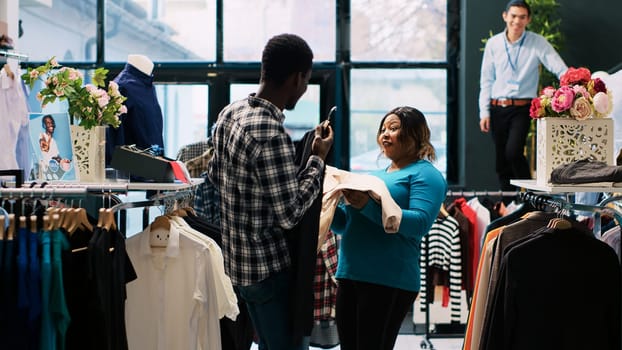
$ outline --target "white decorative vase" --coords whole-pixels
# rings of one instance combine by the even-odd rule
[[[80,182],[104,182],[105,178],[105,160],[106,126],[96,126],[88,130],[85,129],[81,126],[75,125],[71,125],[72,146],[75,166],[77,170],[77,175]]]
[[[536,181],[538,185],[548,185],[550,181],[550,176],[553,169],[561,165],[588,158],[605,162],[609,165],[614,165],[613,119],[609,118],[578,120],[566,118],[539,118],[537,122],[537,148]]]

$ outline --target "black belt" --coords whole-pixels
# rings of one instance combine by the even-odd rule
[[[516,106],[523,106],[531,104],[532,99],[530,98],[521,98],[517,99],[507,98],[500,98],[496,99],[491,99],[489,103],[493,106],[503,107]]]

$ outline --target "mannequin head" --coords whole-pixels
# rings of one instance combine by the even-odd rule
[[[135,54],[129,54],[127,62],[128,63],[139,70],[147,75],[151,75],[153,70],[154,64],[149,58],[143,55]]]

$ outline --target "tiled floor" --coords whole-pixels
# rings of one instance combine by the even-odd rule
[[[461,350],[463,338],[435,338],[429,339],[429,341],[425,343],[425,347],[422,346],[422,342],[424,339],[424,337],[415,335],[399,335],[395,346],[393,350],[406,350],[423,349],[446,350]]]
[[[415,335],[399,335],[395,345],[394,350],[414,350],[418,349],[449,350],[460,350],[462,346],[462,338],[455,338],[451,339],[445,338],[433,338],[429,340],[423,348],[422,346],[423,336]],[[256,350],[259,348],[254,343],[250,350]],[[310,350],[322,349],[320,348],[310,347]],[[332,348],[334,350],[340,350],[339,346]]]

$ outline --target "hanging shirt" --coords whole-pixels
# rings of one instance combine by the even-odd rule
[[[140,278],[128,285],[128,297],[126,305],[126,320],[130,349],[191,349],[216,350],[220,349],[219,318],[226,314],[235,317],[236,312],[227,308],[225,301],[227,293],[217,293],[216,288],[222,286],[215,272],[216,263],[212,258],[212,254],[217,254],[220,250],[215,243],[210,247],[190,235],[181,233],[180,227],[171,220],[168,238],[166,247],[155,249],[150,246],[151,226],[127,239],[127,249]],[[237,308],[237,304],[230,303],[231,307]],[[224,271],[221,259],[220,268]]]
[[[70,314],[71,320],[66,335],[66,350],[79,350],[83,349],[96,339],[97,331],[93,326],[97,321],[93,319],[98,316],[95,305],[93,280],[89,278],[89,252],[86,248],[93,235],[92,231],[79,228],[69,236],[69,241],[71,252],[67,253],[63,262],[64,269],[63,274],[67,306]]]
[[[19,318],[16,322],[19,322],[20,332],[20,339],[22,339],[24,348],[36,348],[34,341],[36,338],[31,338],[31,334],[29,333],[30,325],[28,321],[28,315],[30,306],[28,276],[28,237],[29,233],[26,228],[19,228],[17,235],[17,240],[18,250],[16,262],[17,264],[18,281],[17,288],[18,296],[17,303]]]
[[[41,318],[41,341],[40,350],[55,350],[55,344],[54,321],[50,309],[50,299],[52,279],[51,241],[51,235],[50,231],[43,231],[40,233],[41,239],[41,297],[42,295],[41,303],[42,307]]]
[[[15,272],[16,272],[15,265],[17,244],[16,240],[10,240],[6,239],[0,241],[0,250],[2,250],[4,244],[4,252],[0,256],[4,257],[0,264],[0,293],[0,331],[1,347],[8,349],[21,349],[24,342],[17,336],[21,335],[16,328],[17,325],[16,320],[18,310],[17,307],[17,288]]]
[[[467,272],[470,277],[469,280],[474,282],[477,269],[478,269],[478,264],[480,253],[479,241],[477,235],[479,231],[477,219],[477,214],[467,203],[466,198],[459,198],[454,201],[454,203],[461,211],[468,220],[469,224],[469,228],[467,241],[467,245],[469,253],[468,269]]]
[[[91,326],[96,334],[87,345],[92,349],[117,349],[121,350],[128,349],[128,344],[125,323],[126,284],[138,278],[125,249],[125,237],[116,229],[108,230],[97,226],[89,243],[89,254],[90,276],[94,287],[93,296],[96,310],[100,311],[94,317],[96,321]]]
[[[2,128],[0,128],[0,147],[3,151],[3,155],[0,159],[0,169],[23,169],[27,177],[30,170],[30,155],[28,127],[29,126],[28,111],[24,94],[17,75],[12,79],[8,77],[4,69],[0,69],[0,120],[2,123]]]
[[[439,267],[449,275],[449,283],[451,306],[451,322],[460,322],[461,312],[462,268],[461,245],[459,227],[457,220],[450,216],[443,218],[437,218],[433,224],[427,237],[422,241],[421,248],[421,255],[420,264],[422,281],[428,281],[427,267],[432,266]],[[423,287],[420,291],[420,306],[421,311],[425,311],[427,306],[427,299],[428,289]],[[429,292],[433,292],[432,288]]]
[[[489,209],[482,205],[478,198],[475,197],[467,201],[467,205],[476,213],[477,226],[476,239],[478,243],[478,246],[481,250],[485,238],[487,226],[491,223],[491,214]]]
[[[28,317],[29,330],[32,344],[38,344],[40,340],[40,328],[42,309],[42,290],[41,283],[42,279],[41,260],[39,254],[39,234],[35,232],[28,232],[28,254],[29,258],[28,269],[28,289],[30,305]]]
[[[620,349],[621,331],[620,317],[621,303],[620,295],[621,291],[620,266],[615,252],[605,243],[595,238],[592,233],[577,228],[561,229],[546,227],[535,232],[533,238],[516,245],[504,254],[499,273],[500,278],[495,291],[493,310],[489,325],[482,334],[483,349]],[[578,322],[578,320],[590,320],[587,322]]]
[[[69,244],[63,232],[58,229],[56,229],[51,232],[51,248],[52,256],[51,258],[52,274],[50,294],[50,312],[53,317],[53,329],[55,337],[55,349],[61,350],[65,349],[66,332],[70,322],[70,316],[65,299],[65,295],[62,266],[62,251],[69,249]]]

